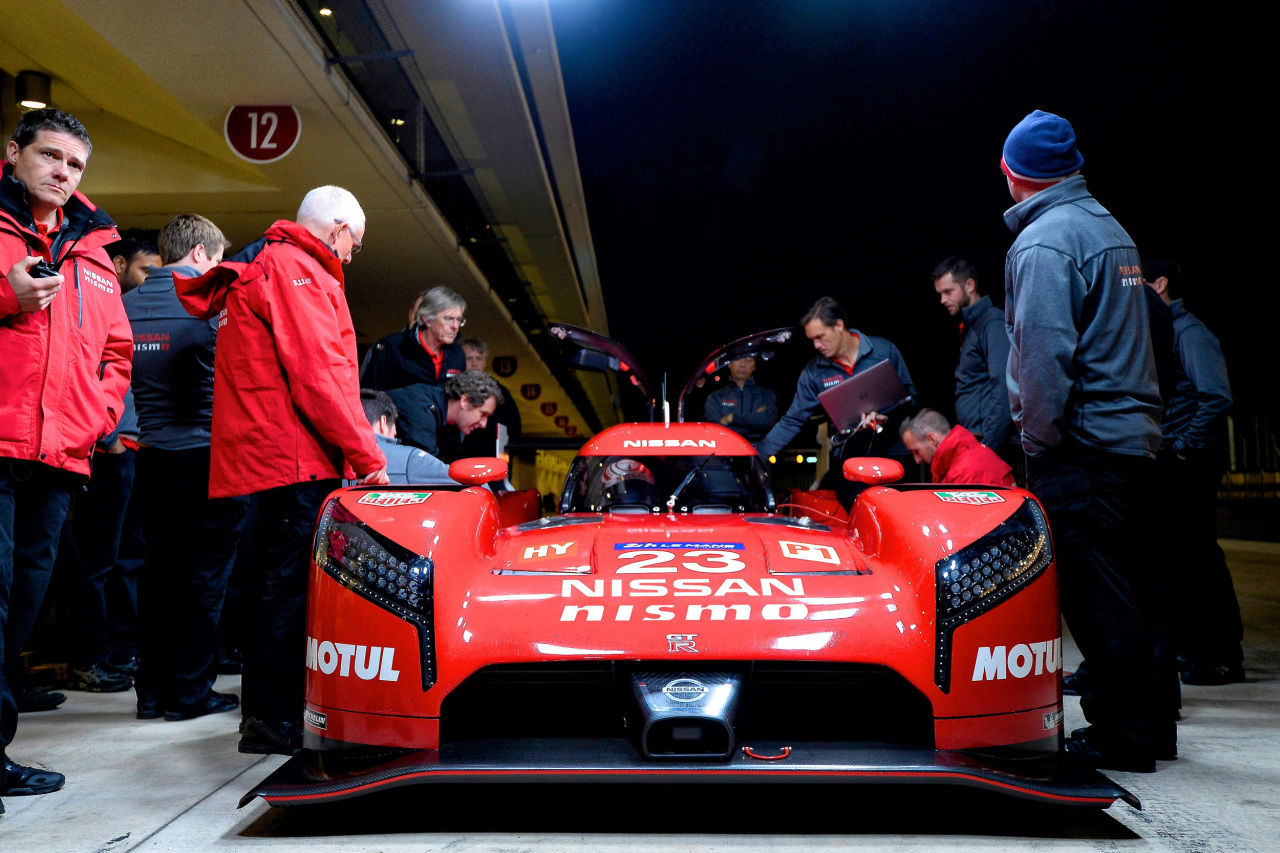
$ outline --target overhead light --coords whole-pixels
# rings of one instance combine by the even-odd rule
[[[332,16],[333,12],[331,8],[325,7],[321,7],[318,9],[318,13],[320,16],[327,17]]]
[[[51,100],[51,84],[50,77],[45,73],[34,71],[20,71],[16,78],[15,89],[18,104],[28,109],[42,109],[48,106]]]

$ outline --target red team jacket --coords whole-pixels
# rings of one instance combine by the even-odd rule
[[[248,261],[227,261],[195,280],[174,276],[178,297],[191,314],[207,319],[221,314],[215,358],[209,497],[237,496],[311,480],[351,477],[351,469],[360,477],[384,467],[385,461],[360,404],[355,335],[344,293],[342,264],[330,248],[299,224],[280,219],[265,232],[265,245]]]
[[[931,475],[935,483],[998,485],[1011,487],[1015,485],[1011,469],[994,451],[983,445],[964,427],[955,425],[940,443],[931,462]]]
[[[63,207],[64,219],[55,235],[42,235],[32,228],[29,212],[10,204],[0,205],[0,457],[34,461],[87,476],[94,443],[114,429],[123,410],[123,397],[129,385],[133,344],[115,270],[103,247],[119,238],[112,220],[77,191]],[[58,267],[66,281],[44,311],[22,312],[6,276],[16,261],[39,254],[49,261],[51,238],[62,231],[69,235],[59,247],[63,254],[83,228],[84,234]],[[3,180],[12,181],[6,165]]]

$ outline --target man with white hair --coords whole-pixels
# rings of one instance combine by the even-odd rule
[[[360,399],[354,330],[344,295],[343,268],[362,247],[366,216],[352,193],[327,185],[308,192],[293,223],[283,219],[271,225],[263,239],[196,279],[174,277],[179,298],[192,315],[221,318],[215,360],[209,489],[210,498],[250,496],[252,522],[244,543],[250,562],[244,599],[249,605],[243,661],[241,752],[290,754],[300,749],[305,667],[303,663],[308,556],[314,522],[326,494],[340,486],[344,475],[365,484],[388,484],[385,460],[365,419]]]

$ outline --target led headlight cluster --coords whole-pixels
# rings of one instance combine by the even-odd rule
[[[418,631],[422,655],[424,690],[435,682],[435,672],[432,633],[432,591],[434,564],[431,559],[416,554],[367,527],[342,505],[338,497],[327,502],[321,514],[314,542],[315,559],[318,566],[330,576],[354,592],[415,625]]]
[[[957,552],[937,562],[937,640],[935,656],[935,682],[943,692],[949,692],[952,636],[956,628],[999,604],[1040,574],[1053,560],[1048,526],[1041,510],[1034,501],[1025,500],[1016,512],[989,533]]]

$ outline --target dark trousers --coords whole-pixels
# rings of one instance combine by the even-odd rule
[[[316,520],[326,495],[341,485],[338,479],[299,483],[251,494],[253,521],[245,540],[248,558],[244,594],[247,629],[243,654],[242,706],[244,717],[256,717],[270,724],[290,722],[301,726],[305,678],[305,624],[310,552]]]
[[[13,739],[17,725],[17,708],[11,685],[12,676],[20,665],[20,655],[37,615],[52,572],[62,529],[69,511],[72,493],[85,478],[36,463],[0,458],[0,662],[0,754]]]
[[[137,654],[139,614],[138,587],[146,556],[146,548],[141,501],[130,497],[117,553],[117,569],[107,586],[108,632],[110,650],[107,661],[114,662],[118,657],[125,658]]]
[[[1044,456],[1028,459],[1028,485],[1046,507],[1057,557],[1062,613],[1089,667],[1089,679],[1081,697],[1081,709],[1096,731],[1096,741],[1105,747],[1154,755],[1176,742],[1175,708],[1163,684],[1155,653],[1159,631],[1156,559],[1150,547],[1150,507],[1155,474],[1155,463],[1145,458],[1103,452],[1074,445],[1061,447]]]
[[[103,663],[114,644],[113,625],[129,621],[136,612],[136,598],[131,598],[127,590],[136,596],[136,576],[124,578],[117,561],[122,532],[135,477],[136,451],[128,450],[119,454],[95,453],[93,461],[93,474],[83,490],[75,495],[70,523],[64,532],[56,572],[60,599],[67,603],[68,617],[69,655],[73,666],[82,667]],[[128,612],[112,614],[112,604]]]
[[[1233,583],[1222,549],[1217,542],[1217,491],[1226,467],[1219,453],[1212,451],[1188,454],[1182,460],[1169,450],[1159,456],[1161,492],[1170,496],[1167,523],[1170,534],[1164,539],[1171,547],[1167,563],[1172,579],[1175,613],[1173,639],[1177,652],[1191,663],[1237,665],[1242,663],[1243,623]]]
[[[248,498],[208,499],[210,455],[207,447],[176,451],[147,448],[140,449],[135,493],[142,506],[148,552],[139,587],[142,624],[140,636],[141,664],[137,681],[139,698],[155,699],[165,710],[186,710],[201,707],[209,698],[216,675],[219,618],[230,572],[236,553]]]

